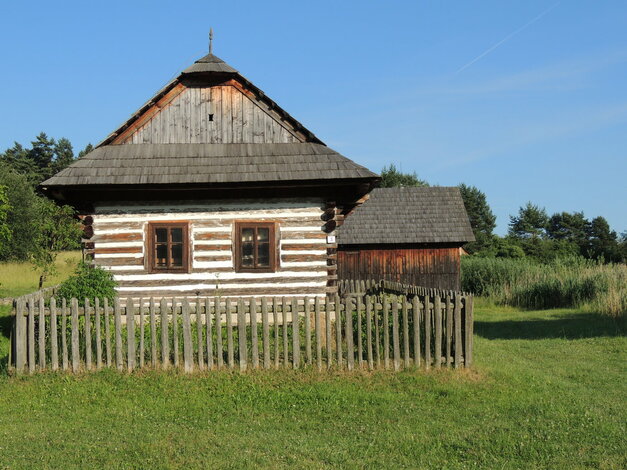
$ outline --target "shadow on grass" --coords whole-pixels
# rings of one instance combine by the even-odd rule
[[[612,337],[626,335],[625,322],[593,314],[579,314],[567,314],[550,319],[513,320],[489,322],[481,321],[475,321],[474,330],[477,335],[489,339],[549,339],[553,338],[574,339],[589,338],[607,336]]]

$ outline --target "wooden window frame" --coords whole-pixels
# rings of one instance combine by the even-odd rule
[[[189,221],[171,221],[160,222],[150,222],[147,224],[146,263],[146,270],[150,273],[189,273],[191,264],[191,242],[189,236]],[[182,228],[183,250],[182,263],[182,267],[157,267],[155,261],[155,252],[156,248],[155,237],[155,230],[159,228],[168,228],[166,229],[178,228]]]
[[[236,272],[247,273],[268,273],[277,272],[279,265],[279,242],[278,238],[279,232],[277,222],[259,221],[237,221],[234,225],[233,245],[234,253],[234,266]],[[242,266],[242,260],[241,233],[244,228],[269,228],[269,246],[270,250],[269,257],[269,267],[250,267]]]

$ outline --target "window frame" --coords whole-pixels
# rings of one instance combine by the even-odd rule
[[[276,272],[279,266],[278,257],[279,257],[278,238],[279,231],[277,222],[259,221],[236,221],[234,225],[233,245],[234,251],[234,268],[236,272],[245,273],[269,273]],[[242,265],[242,245],[241,238],[242,230],[249,228],[269,228],[269,267],[250,267]],[[257,243],[254,239],[254,250],[257,251]]]
[[[146,270],[150,273],[189,273],[191,264],[190,260],[191,256],[191,242],[189,238],[189,221],[159,221],[157,222],[149,222],[147,225],[147,239],[146,248],[147,252],[146,261]],[[182,228],[182,245],[183,249],[182,258],[182,267],[160,267],[156,266],[156,250],[155,231],[160,228],[165,228],[169,230],[175,228]],[[168,242],[168,253],[170,250],[171,242]]]

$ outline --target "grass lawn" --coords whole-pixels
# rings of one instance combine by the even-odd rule
[[[39,279],[39,274],[30,264],[22,262],[0,262],[0,298],[19,296],[37,290]],[[77,264],[81,258],[81,251],[71,251],[69,252],[61,252],[58,256],[56,263],[56,267],[58,271],[56,275],[52,276],[44,283],[44,287],[52,286],[58,284],[70,275],[75,269]]]
[[[130,375],[109,371],[79,376],[47,374],[19,379],[0,374],[0,468],[206,468],[210,466],[221,468],[441,468],[532,469],[627,468],[627,341],[611,320],[571,310],[526,312],[485,306],[476,309],[476,370],[387,373],[327,373],[280,371],[242,374],[221,372],[190,376],[152,372]],[[3,318],[0,357],[7,355],[8,321]],[[0,307],[5,316],[9,307]]]

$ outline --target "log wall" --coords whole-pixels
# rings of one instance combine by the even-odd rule
[[[340,245],[337,259],[339,279],[368,280],[372,279],[393,281],[425,287],[460,291],[460,257],[459,246],[433,245],[398,246],[380,245],[344,246]]]
[[[270,202],[203,202],[150,205],[98,205],[93,218],[94,235],[92,239],[94,262],[113,273],[121,296],[144,297],[158,295],[193,296],[199,295],[242,296],[279,296],[294,295],[325,296],[329,291],[329,264],[336,264],[330,260],[333,245],[328,245],[321,218],[324,207],[320,201],[308,200],[279,200]],[[235,273],[233,236],[235,221],[265,221],[278,223],[278,246],[279,262],[276,272],[264,273]],[[157,221],[180,222],[187,221],[189,225],[189,241],[191,260],[189,273],[149,273],[146,264],[146,236],[148,223]]]

